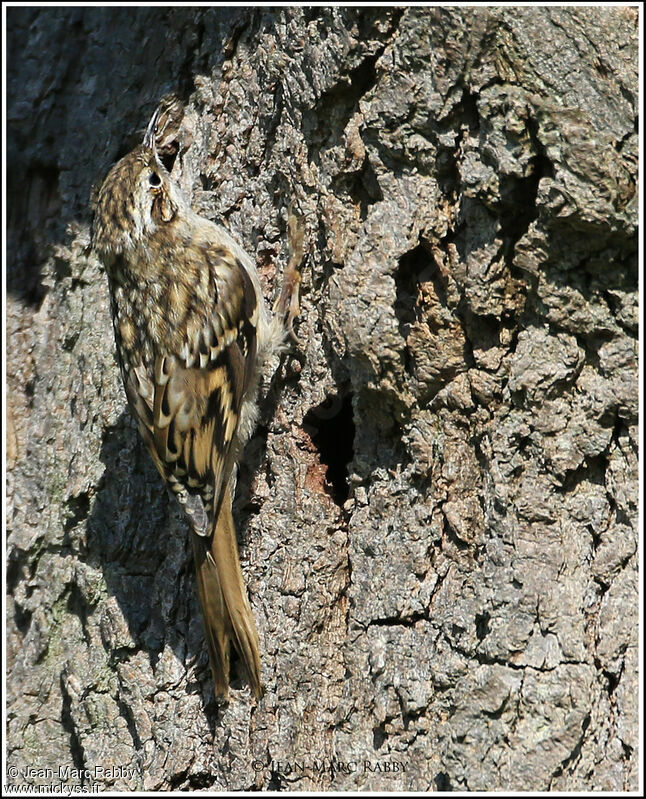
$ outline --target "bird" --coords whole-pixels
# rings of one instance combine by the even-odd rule
[[[196,213],[162,162],[156,143],[170,139],[167,97],[154,112],[141,143],[115,164],[104,179],[95,202],[91,245],[107,272],[117,356],[128,404],[149,454],[166,484],[183,507],[190,522],[198,589],[216,697],[228,700],[231,643],[237,649],[255,698],[262,697],[259,637],[240,566],[232,508],[236,465],[258,419],[258,378],[273,355],[282,353],[298,309],[299,272],[295,264],[302,256],[302,237],[290,216],[291,233],[299,252],[292,254],[281,293],[271,313],[267,306],[254,262],[224,227]]]

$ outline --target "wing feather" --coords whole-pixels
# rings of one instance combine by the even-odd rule
[[[183,493],[200,495],[210,518],[214,521],[233,466],[234,444],[244,397],[251,383],[256,353],[256,297],[252,282],[242,265],[237,262],[227,270],[226,280],[218,282],[218,298],[212,316],[207,319],[189,319],[186,325],[186,336],[175,352],[159,352],[148,374],[142,365],[130,371],[127,387],[128,398],[138,420],[140,431],[161,474],[168,479],[181,500]]]

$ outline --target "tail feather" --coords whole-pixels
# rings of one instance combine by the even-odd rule
[[[213,535],[209,538],[192,533],[192,537],[199,593],[202,609],[211,668],[217,695],[227,698],[228,694],[229,672],[229,645],[232,640],[245,667],[250,684],[256,697],[261,697],[259,642],[255,622],[247,595],[239,560],[236,537],[231,508],[230,494],[227,487]]]

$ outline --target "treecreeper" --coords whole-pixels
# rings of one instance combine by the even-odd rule
[[[190,522],[198,588],[215,691],[219,697],[228,698],[230,643],[237,649],[255,696],[262,696],[259,639],[240,565],[232,509],[236,465],[258,417],[258,381],[271,356],[281,351],[297,314],[303,235],[295,216],[288,219],[291,252],[280,295],[271,313],[266,305],[255,264],[223,227],[195,213],[163,163],[160,153],[169,147],[181,119],[182,106],[174,96],[160,101],[140,145],[113,166],[99,190],[94,210],[91,245],[107,271],[118,360],[129,405],[140,434],[160,474],[183,507]]]

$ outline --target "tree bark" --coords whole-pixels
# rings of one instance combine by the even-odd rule
[[[638,790],[637,574],[638,448],[637,329],[637,10],[633,8],[383,8],[373,9],[8,8],[7,570],[8,764],[11,784],[96,784],[110,789]],[[187,100],[181,146],[172,170],[199,212],[224,223],[258,262],[269,302],[276,295],[287,259],[286,218],[290,202],[305,218],[306,243],[299,337],[267,387],[260,426],[246,449],[235,506],[244,570],[261,639],[264,698],[255,704],[242,678],[235,678],[229,706],[214,703],[185,519],[163,488],[127,412],[115,360],[106,278],[88,248],[89,190],[135,142],[160,96],[175,89]]]

